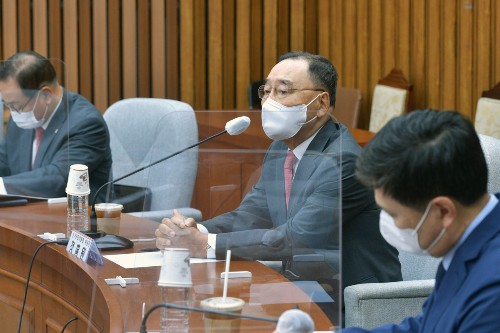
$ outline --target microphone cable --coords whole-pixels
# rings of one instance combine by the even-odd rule
[[[193,307],[183,306],[178,305],[169,303],[161,303],[153,306],[146,312],[142,320],[140,329],[140,333],[147,333],[146,323],[149,316],[152,312],[158,308],[164,307],[167,308],[171,308],[188,311],[206,313],[219,315],[223,316],[239,318],[260,321],[264,321],[273,323],[277,323],[279,319],[273,318],[258,317],[229,312],[212,310]]]
[[[65,331],[65,330],[70,323],[79,319],[76,317],[75,317],[66,322],[61,331],[61,333],[64,333]]]
[[[20,333],[21,329],[24,310],[27,298],[28,291],[29,287],[29,283],[33,265],[37,254],[45,245],[56,244],[62,245],[66,245],[68,240],[64,239],[65,240],[52,241],[41,243],[37,248],[33,254],[31,260],[28,271],[28,276],[27,274],[25,289],[22,304],[19,320],[17,333]]]

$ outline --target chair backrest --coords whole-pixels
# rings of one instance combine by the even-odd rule
[[[490,90],[482,92],[482,98],[479,98],[476,110],[474,125],[477,132],[485,135],[500,139],[500,81],[495,87]]]
[[[369,127],[369,131],[373,132],[377,132],[391,119],[404,113],[409,111],[410,99],[410,95],[412,87],[405,78],[401,70],[397,69],[393,69],[387,76],[379,80],[378,84],[375,86],[372,101]]]
[[[500,193],[500,139],[495,138],[485,135],[479,134],[479,136],[483,151],[487,162],[488,168],[488,192],[493,193]]]
[[[360,89],[341,87],[337,87],[336,92],[336,103],[334,113],[334,117],[340,122],[349,127],[355,128],[358,126],[359,112],[362,96]]]
[[[157,161],[197,142],[198,138],[198,131],[196,117],[191,106],[183,102],[165,99],[147,98],[132,98],[119,101],[110,106],[103,115],[110,132],[110,142],[113,160],[113,175],[114,179]],[[152,194],[150,210],[162,210],[190,206],[198,165],[198,152],[196,147],[178,155],[118,182],[118,184],[129,185],[149,188]]]
[[[423,256],[401,251],[399,252],[399,258],[401,265],[402,276],[404,281],[434,279],[437,271],[437,268],[440,262],[440,259],[429,256]]]

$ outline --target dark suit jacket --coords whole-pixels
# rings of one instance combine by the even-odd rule
[[[293,181],[288,211],[285,202],[283,165],[288,147],[282,141],[276,141],[271,144],[263,163],[261,177],[236,210],[216,217],[203,223],[210,233],[217,233],[216,256],[223,259],[227,249],[231,249],[234,256],[245,259],[272,260],[290,259],[297,254],[308,253],[315,249],[330,251],[338,256],[340,235],[343,234],[343,276],[344,286],[362,282],[372,282],[395,281],[401,279],[400,265],[397,256],[397,251],[385,242],[380,233],[378,225],[379,211],[374,201],[373,192],[361,185],[354,176],[355,161],[361,150],[347,128],[330,120],[323,127],[310,144],[298,166]]]
[[[0,145],[0,176],[3,177],[4,184],[8,194],[14,194],[45,197],[57,197],[66,196],[65,190],[67,183],[70,165],[75,164],[83,164],[88,166],[91,193],[90,200],[97,189],[109,180],[112,163],[108,129],[100,112],[82,96],[64,90],[63,99],[50,122],[45,132],[32,168],[32,147],[35,134],[35,129],[21,129],[10,119],[8,124],[6,136]]]

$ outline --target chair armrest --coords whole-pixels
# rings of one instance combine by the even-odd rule
[[[166,217],[171,217],[173,214],[173,209],[166,210],[151,211],[137,212],[133,212],[129,214],[139,217],[145,218],[159,222]],[[189,207],[177,208],[177,210],[183,215],[187,217],[192,217],[198,222],[202,220],[202,212],[197,209]]]
[[[345,321],[346,327],[355,326],[369,329],[375,327],[388,323],[399,323],[406,317],[420,314],[422,305],[433,290],[435,281],[433,278],[428,280],[416,280],[381,283],[369,283],[354,285],[346,287],[344,291]]]

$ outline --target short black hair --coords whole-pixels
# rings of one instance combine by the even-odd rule
[[[279,62],[289,59],[303,59],[307,61],[309,65],[309,72],[311,76],[311,80],[318,86],[326,90],[330,96],[330,105],[334,107],[336,100],[336,91],[338,76],[336,69],[328,59],[322,56],[300,51],[294,51],[283,54],[279,58]]]
[[[33,51],[24,51],[15,54],[5,61],[0,64],[0,80],[4,81],[9,78],[13,78],[17,82],[23,93],[29,93],[36,94],[37,91],[45,85],[52,85],[57,83],[56,73],[54,68],[48,59]]]
[[[357,161],[356,168],[356,175],[360,182],[373,189],[381,189],[384,194],[409,207],[421,210],[436,196],[449,196],[465,206],[471,205],[487,192],[488,171],[486,162],[477,133],[469,120],[458,112],[428,110],[417,110],[390,120],[365,147]]]

